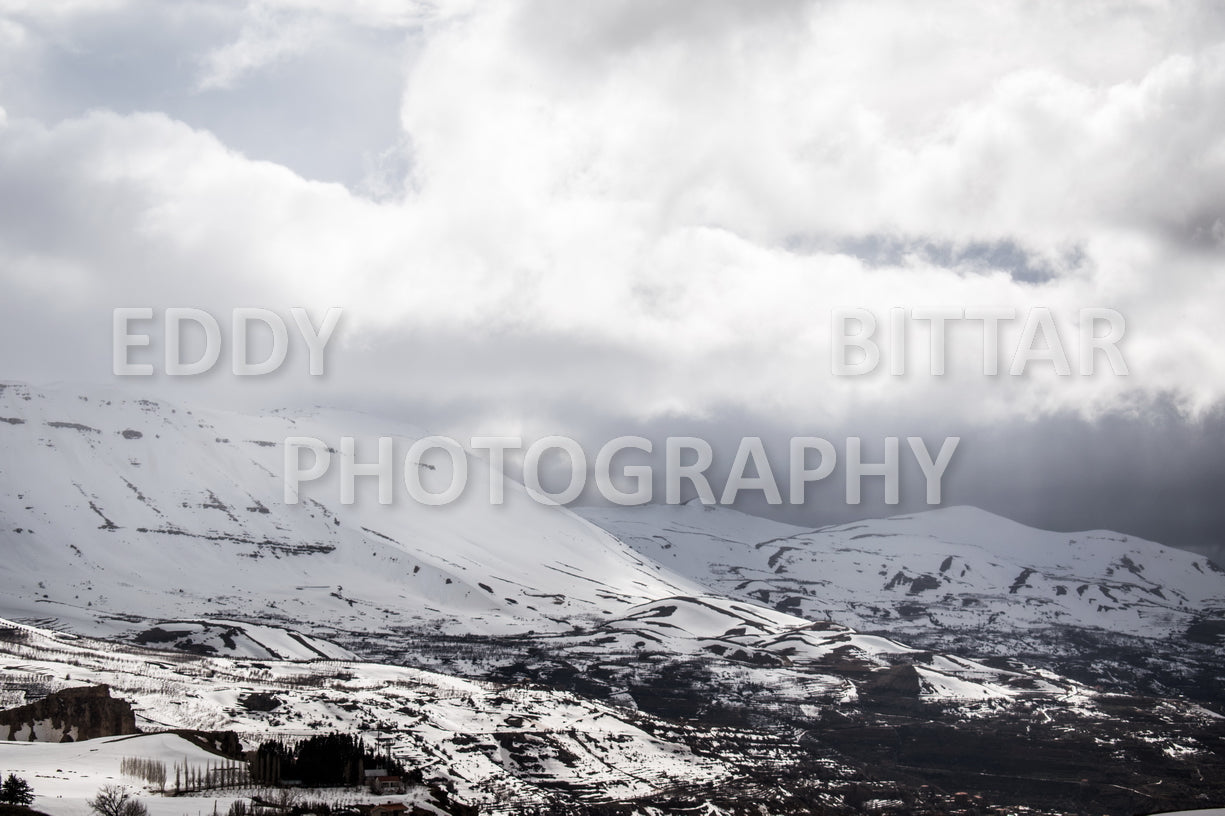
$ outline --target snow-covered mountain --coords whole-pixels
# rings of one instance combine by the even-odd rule
[[[733,602],[639,554],[613,535],[563,508],[541,505],[509,481],[505,505],[488,503],[488,467],[472,459],[466,496],[451,506],[429,507],[403,497],[387,506],[360,492],[353,504],[343,504],[335,477],[310,485],[296,505],[283,501],[284,439],[309,435],[337,447],[341,436],[352,436],[373,446],[379,436],[397,435],[401,452],[423,432],[355,413],[327,412],[251,416],[176,406],[114,394],[0,385],[1,541],[9,567],[0,576],[0,611],[6,616],[86,633],[123,635],[130,643],[207,655],[277,659],[353,658],[356,652],[397,661],[411,644],[440,635],[537,638],[554,654],[649,652],[791,667],[788,688],[824,689],[834,699],[855,697],[854,686],[837,672],[886,669],[917,651],[892,639],[872,636],[751,601]],[[953,700],[1008,699],[1012,673],[971,663],[933,665],[925,695]],[[438,668],[483,677],[491,661],[457,666],[448,647]],[[1047,688],[1030,677],[1030,688]]]
[[[1161,636],[1183,628],[1212,608],[1225,608],[1225,571],[1203,556],[1103,530],[1068,534],[1034,529],[972,507],[949,507],[914,515],[862,521],[813,530],[790,526],[730,510],[691,502],[683,506],[630,509],[584,508],[580,511],[647,556],[706,585],[814,620],[831,619],[859,628],[877,629],[887,624],[897,635],[930,627],[1025,629],[1055,625],[1090,627],[1147,636]]]
[[[272,413],[255,416],[187,408],[106,393],[0,384],[0,543],[7,563],[0,577],[0,612],[11,617],[52,618],[84,631],[111,632],[138,618],[255,618],[288,623],[297,629],[371,632],[403,627],[498,633],[568,629],[575,621],[616,615],[650,600],[700,591],[697,586],[648,562],[612,536],[564,509],[538,504],[518,484],[507,482],[505,505],[488,502],[488,464],[472,458],[468,491],[458,502],[442,507],[425,507],[406,496],[401,482],[391,505],[379,505],[371,479],[359,479],[356,503],[341,504],[336,465],[326,478],[303,486],[300,503],[284,503],[284,439],[293,436],[315,437],[338,449],[342,435],[358,439],[357,461],[374,461],[379,436],[397,436],[397,461],[422,432],[355,413],[316,411],[307,415]]]
[[[1133,641],[1183,642],[1215,653],[1225,629],[1225,571],[1202,556],[1104,530],[1069,534],[1034,529],[972,507],[951,507],[915,514],[808,530],[722,508],[692,502],[678,507],[582,508],[581,513],[618,536],[638,552],[715,590],[811,620],[832,620],[865,632],[882,631],[909,643],[982,655],[1068,655],[1087,650],[1084,635],[1100,644]],[[1151,657],[1177,661],[1181,650],[1154,649]]]
[[[1182,804],[1203,785],[1175,781],[1225,754],[1225,720],[1192,701],[1118,697],[1119,683],[1097,690],[1040,657],[1083,650],[1086,639],[1037,639],[1038,631],[1095,632],[1146,642],[1178,634],[1157,656],[1177,665],[1197,647],[1215,655],[1222,575],[1202,558],[1107,534],[1045,534],[967,508],[809,531],[702,506],[585,511],[590,519],[537,502],[509,481],[503,506],[488,502],[488,467],[471,458],[465,499],[431,508],[401,495],[383,506],[366,478],[353,505],[342,503],[336,471],[304,488],[300,504],[284,502],[285,439],[305,435],[339,449],[341,436],[359,439],[358,461],[373,461],[377,437],[394,436],[397,467],[420,430],[357,413],[320,410],[243,415],[134,398],[121,392],[0,384],[0,659],[0,710],[36,702],[55,690],[105,683],[135,707],[140,726],[234,731],[248,750],[270,734],[300,735],[332,729],[392,736],[393,751],[466,801],[491,810],[617,805],[617,812],[674,812],[679,796],[693,813],[741,813],[749,802],[796,815],[830,807],[910,814],[928,778],[944,780],[926,804],[942,808],[969,786],[1001,801],[1061,814],[1085,796],[1083,785],[1035,793],[1026,772],[1089,777],[1107,761],[1112,772],[1092,782],[1093,794],[1143,804]],[[0,754],[0,766],[45,768],[82,757],[74,748]],[[86,777],[96,785],[123,748],[106,743]],[[168,757],[188,756],[188,747],[166,740],[142,743]],[[449,475],[414,462],[431,491]],[[50,735],[58,726],[48,719],[19,732]],[[1032,767],[1013,769],[1020,753]]]

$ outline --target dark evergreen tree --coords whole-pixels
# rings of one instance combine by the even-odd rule
[[[9,774],[0,787],[0,802],[11,805],[28,806],[34,801],[34,794],[32,788],[26,780],[18,777],[14,774]]]

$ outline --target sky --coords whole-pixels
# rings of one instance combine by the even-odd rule
[[[110,386],[245,409],[326,404],[403,418],[451,436],[569,434],[592,448],[623,434],[706,436],[724,463],[744,435],[758,435],[781,457],[791,436],[860,437],[877,453],[885,436],[962,437],[942,497],[1052,529],[1110,528],[1225,557],[1225,353],[1225,9],[1211,2],[763,2],[611,0],[597,5],[548,0],[425,2],[290,0],[161,3],[148,0],[0,0],[0,379]],[[949,308],[1048,309],[1076,372],[1081,309],[1112,309],[1125,319],[1123,377],[1100,362],[1094,376],[1059,376],[1050,365],[985,377],[980,324],[949,327],[945,375],[927,372],[928,323],[911,321],[908,373],[839,376],[832,372],[834,311]],[[135,306],[204,308],[227,328],[234,307],[345,309],[323,377],[308,377],[300,348],[274,376],[238,379],[220,368],[202,377],[115,378],[112,369],[111,310]],[[832,481],[802,507],[743,507],[807,525],[923,508],[912,469],[897,507],[870,485],[863,504],[849,507]],[[1005,372],[1024,325],[1021,318],[1002,327],[999,342]]]

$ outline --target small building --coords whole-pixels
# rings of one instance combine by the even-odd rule
[[[406,787],[403,778],[399,776],[378,776],[373,777],[368,780],[370,792],[376,795],[402,795],[406,793]]]
[[[374,806],[370,812],[370,816],[406,816],[409,810],[408,806],[402,802],[393,802],[395,803],[379,804]]]

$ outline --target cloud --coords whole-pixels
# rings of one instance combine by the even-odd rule
[[[322,31],[300,20],[278,20],[267,15],[259,15],[254,21],[244,26],[237,40],[207,53],[199,86],[202,90],[229,88],[245,74],[274,62],[303,52]]]
[[[0,0],[0,14],[8,15],[37,20],[60,20],[87,15],[118,12],[131,6],[130,0],[59,0],[53,3],[40,2],[39,0]]]
[[[203,90],[230,89],[247,74],[300,55],[318,45],[321,38],[334,36],[348,28],[358,27],[382,30],[409,31],[417,29],[426,22],[443,16],[432,4],[379,0],[366,0],[339,5],[321,0],[257,0],[246,4],[239,16],[242,22],[235,39],[210,49],[203,57],[198,87]]]
[[[1225,388],[1218,310],[1225,292],[1225,16],[1213,4],[845,3],[568,3],[540,0],[439,6],[287,0],[232,7],[207,4],[62,8],[56,15],[10,3],[0,8],[0,38],[18,50],[0,60],[0,215],[0,373],[32,379],[109,380],[109,310],[116,305],[199,306],[223,315],[236,306],[347,308],[333,376],[321,384],[286,376],[243,387],[216,376],[195,387],[213,400],[345,401],[414,410],[455,432],[459,422],[497,434],[499,423],[533,431],[657,422],[710,422],[734,435],[749,425],[884,429],[898,420],[974,433],[1015,428],[1020,439],[1044,422],[1141,420],[1161,405],[1189,427],[1218,410]],[[830,310],[948,305],[1050,307],[1071,348],[1081,307],[1114,307],[1126,317],[1128,377],[982,377],[977,328],[953,329],[948,377],[923,375],[925,331],[915,327],[909,376],[832,377]],[[159,44],[140,23],[150,14],[165,33]],[[1010,325],[1001,342],[1010,352],[1021,326]],[[157,384],[176,394],[194,384]]]

